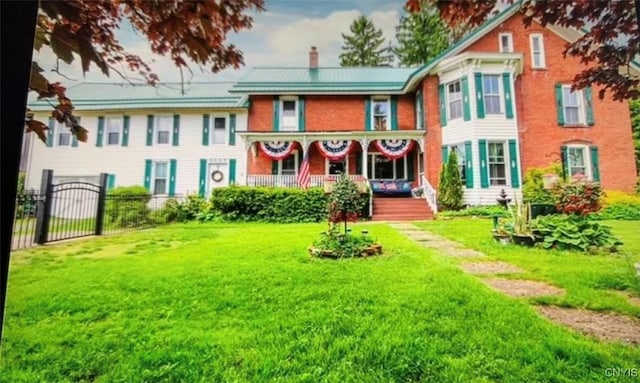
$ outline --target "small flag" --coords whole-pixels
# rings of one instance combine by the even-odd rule
[[[308,188],[310,181],[309,155],[309,150],[306,150],[303,159],[298,172],[297,181],[301,188],[305,190]]]

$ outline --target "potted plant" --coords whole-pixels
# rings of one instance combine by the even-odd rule
[[[517,199],[515,199],[514,207],[510,211],[513,224],[513,230],[512,241],[516,244],[527,246],[533,246],[536,240],[532,229],[531,204],[529,203],[518,203]]]
[[[512,224],[503,218],[498,218],[496,226],[492,231],[492,235],[495,240],[501,244],[504,245],[511,243],[511,237],[513,230]]]

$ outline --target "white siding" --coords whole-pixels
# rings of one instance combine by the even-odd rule
[[[108,173],[116,175],[116,186],[144,185],[145,159],[162,160],[177,159],[175,194],[197,193],[199,189],[200,159],[236,159],[236,184],[246,184],[246,165],[245,146],[240,136],[236,134],[235,145],[215,145],[203,146],[203,114],[222,115],[236,114],[236,131],[247,131],[247,110],[156,111],[144,110],[136,110],[119,113],[76,112],[81,118],[81,125],[89,131],[89,137],[86,143],[79,142],[77,147],[48,147],[38,139],[33,142],[26,184],[28,188],[40,189],[42,169],[53,169],[56,176],[84,176]],[[147,115],[173,115],[180,114],[179,146],[167,145],[146,146],[147,128]],[[121,116],[130,115],[130,121],[128,146],[96,146],[98,123],[98,116]],[[48,113],[36,114],[35,119],[48,123]],[[103,134],[106,138],[106,127]]]

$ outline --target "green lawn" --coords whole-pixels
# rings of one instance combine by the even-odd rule
[[[454,219],[449,221],[440,220],[420,223],[419,226],[464,244],[468,247],[484,252],[491,259],[505,261],[519,266],[528,272],[512,277],[544,281],[565,289],[568,294],[560,297],[550,297],[531,299],[535,302],[595,310],[614,311],[640,318],[640,307],[630,304],[624,295],[629,294],[640,296],[640,279],[636,277],[633,264],[640,261],[640,221],[607,221],[603,223],[614,228],[614,234],[624,242],[619,253],[604,255],[592,255],[575,252],[523,248],[515,245],[504,246],[497,244],[489,234],[492,227],[490,219]]]
[[[12,259],[5,333],[0,361],[0,382],[476,382],[611,382],[604,369],[640,367],[640,348],[614,343],[602,343],[560,327],[540,317],[528,301],[508,298],[486,287],[478,278],[464,274],[451,259],[421,247],[384,224],[359,224],[354,230],[365,228],[383,244],[386,256],[338,261],[309,259],[306,248],[326,225],[222,224],[191,224],[168,226],[121,235],[81,241],[14,253]],[[424,224],[435,231],[459,234],[463,242],[495,252],[495,258],[507,258],[507,251],[491,244],[488,230],[475,234],[476,227],[484,229],[487,221],[450,221]],[[513,261],[553,282],[557,267],[578,268],[575,263],[525,263],[526,258],[537,259],[538,254],[527,255],[516,249]],[[610,275],[626,276],[591,264],[609,258],[560,254],[543,256],[585,258],[590,281],[605,275],[602,287],[611,288]],[[571,299],[580,299],[588,291],[602,290],[567,283]],[[627,313],[634,310],[612,299],[611,307]],[[634,240],[632,226],[615,228]],[[623,258],[615,255],[616,262],[623,264]]]

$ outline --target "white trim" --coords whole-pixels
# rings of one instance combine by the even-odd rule
[[[562,107],[562,111],[564,119],[564,125],[567,126],[583,125],[587,125],[586,120],[586,112],[584,94],[583,90],[577,90],[570,93],[576,93],[576,97],[578,101],[578,121],[569,122],[567,118],[567,112],[566,114],[567,107],[567,103],[565,97],[565,90],[571,91],[571,85],[562,85],[561,87]]]
[[[373,131],[391,131],[391,100],[390,96],[386,95],[372,95],[370,99],[371,101],[371,118],[370,125]],[[381,102],[379,101],[384,101],[387,103],[386,118],[386,129],[382,130],[376,130],[375,127],[375,113],[374,115],[375,105],[376,101]]]
[[[463,98],[464,98],[461,79],[456,79],[445,84],[445,93],[447,116],[447,120],[450,121],[463,118],[464,112],[464,102]],[[454,83],[458,83],[459,89],[460,98],[455,101],[460,101],[460,115],[453,117],[451,114],[451,101],[452,103],[451,97],[450,86],[456,84]]]
[[[325,169],[324,173],[325,175],[329,175],[329,168],[331,160],[329,158],[325,158]],[[345,170],[347,175],[349,175],[349,156],[344,156],[346,157],[342,160],[345,162]],[[334,161],[337,162],[339,161]]]
[[[105,116],[105,131],[103,135],[103,146],[117,146],[121,145],[123,139],[124,129],[124,116],[120,115],[120,116],[115,115],[113,116]],[[119,124],[118,137],[117,143],[113,144],[109,144],[109,122],[113,120],[119,120]]]
[[[529,36],[530,47],[531,61],[531,67],[534,69],[546,69],[546,60],[544,44],[544,38],[542,33],[531,33]],[[535,61],[534,50],[534,39],[538,39],[539,43],[540,57],[540,65],[536,65]]]
[[[505,107],[504,92],[504,88],[502,82],[502,74],[494,73],[482,73],[482,93],[484,109],[485,117],[488,115],[496,116],[497,115],[502,115],[504,116],[506,112]],[[498,102],[499,109],[499,113],[490,113],[488,110],[486,100],[487,93],[486,88],[484,81],[486,76],[492,76],[497,78],[498,91],[499,103]]]
[[[504,53],[511,53],[514,51],[513,40],[513,36],[511,32],[506,32],[508,33],[499,33],[499,52]],[[507,37],[507,46],[504,46],[503,41],[503,37]]]
[[[151,194],[156,195],[168,195],[169,191],[171,166],[170,165],[170,160],[152,160],[151,178],[150,179],[151,185],[150,183]],[[165,193],[156,193],[155,187],[156,187],[155,180],[156,182],[156,173],[158,164],[166,164],[166,176],[164,179],[166,180],[165,189]]]
[[[52,147],[71,147],[72,145],[73,137],[70,130],[66,126],[65,124],[56,120],[54,121],[53,140]],[[68,144],[64,145],[60,145],[59,142],[61,133],[69,136]]]
[[[487,161],[486,165],[487,169],[487,178],[489,185],[489,187],[498,188],[512,187],[511,173],[510,166],[511,161],[510,156],[508,142],[507,140],[498,140],[487,140]],[[490,144],[501,144],[503,148],[504,167],[505,175],[505,185],[495,185],[491,183],[492,177],[491,178],[490,157]]]
[[[583,155],[585,171],[586,180],[591,181],[593,180],[593,174],[592,170],[593,166],[591,156],[591,150],[589,145],[583,144],[570,144],[566,145],[567,149],[567,156],[570,157],[570,149],[579,149],[583,151]],[[567,168],[567,173],[571,179],[572,178],[571,171],[570,158],[567,158],[566,164]]]
[[[291,132],[299,130],[299,98],[296,96],[279,96],[279,131]],[[294,118],[296,122],[294,126],[289,126],[285,127],[284,122],[284,101],[294,101]]]

